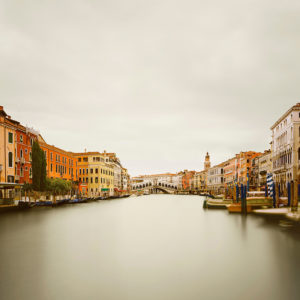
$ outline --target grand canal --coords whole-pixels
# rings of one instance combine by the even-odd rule
[[[300,299],[300,232],[295,228],[280,227],[278,220],[271,222],[256,216],[229,215],[226,211],[208,211],[202,209],[202,198],[198,196],[151,195],[118,200],[104,201],[53,208],[39,208],[28,211],[0,214],[0,299],[6,300],[17,299],[27,300],[104,299],[135,299],[140,300],[151,299],[189,299]]]

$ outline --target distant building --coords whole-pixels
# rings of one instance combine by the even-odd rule
[[[212,193],[215,194],[220,194],[224,192],[224,163],[222,163],[220,164],[215,166],[208,169],[207,174],[207,190]]]
[[[266,150],[263,154],[257,157],[258,165],[258,186],[260,187],[264,187],[267,183],[267,175],[268,173],[272,173],[272,155],[271,150]]]
[[[77,171],[78,169],[79,190],[82,195],[90,197],[105,196],[114,196],[114,165],[109,162],[109,157],[106,152],[102,153],[98,152],[84,152],[82,153],[73,153],[78,160]]]
[[[192,185],[195,173],[197,172],[195,171],[191,171],[185,170],[179,173],[181,176],[181,180],[180,189],[186,191],[191,191],[193,187]]]

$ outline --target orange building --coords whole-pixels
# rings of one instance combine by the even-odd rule
[[[257,157],[261,155],[263,153],[253,151],[250,151],[246,152],[241,152],[239,155],[239,168],[237,173],[238,181],[239,184],[247,184],[250,179],[250,177],[252,169],[252,160]]]
[[[0,182],[19,183],[31,183],[31,148],[33,140],[37,139],[38,132],[30,128],[22,126],[18,121],[14,120],[4,111],[3,106],[0,106],[0,141],[1,139],[0,148]]]
[[[39,144],[41,148],[44,152],[46,157],[47,167],[46,166],[47,172],[47,178],[60,178],[65,180],[76,181],[78,180],[77,171],[77,158],[71,153],[56,147],[52,145],[47,144],[39,134]]]
[[[37,132],[30,128],[22,126],[23,125],[18,125],[16,132],[16,139],[15,144],[16,142],[15,155],[16,153],[15,160],[15,181],[19,183],[32,183],[32,149],[33,141],[37,140],[38,132]]]
[[[234,185],[235,184],[244,184],[244,185],[248,183],[252,168],[252,160],[256,157],[261,155],[261,153],[253,151],[248,151],[246,152],[241,152],[234,157],[230,159],[224,163],[224,179],[225,187],[229,187]]]
[[[181,181],[181,186],[183,190],[190,190],[192,189],[192,185],[195,173],[197,172],[193,171],[184,170],[184,171],[179,173],[181,176],[182,174]]]

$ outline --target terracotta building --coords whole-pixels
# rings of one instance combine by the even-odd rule
[[[22,126],[18,121],[14,120],[4,111],[3,106],[0,106],[0,178],[0,182],[17,183],[31,183],[31,149],[33,140],[37,139],[38,132],[30,128]]]
[[[43,138],[39,134],[39,144],[41,148],[45,154],[47,165],[46,170],[47,168],[47,177],[52,178],[60,178],[65,180],[76,181],[78,177],[77,174],[77,158],[70,152],[61,149],[52,145],[47,144]]]

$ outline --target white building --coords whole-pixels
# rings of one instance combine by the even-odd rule
[[[224,190],[224,163],[223,163],[216,166],[212,167],[207,170],[207,190],[215,193],[222,193]]]
[[[299,178],[299,173],[300,147],[299,139],[300,135],[300,103],[298,103],[291,108],[271,127],[272,133],[272,152],[273,174],[273,178],[275,182],[281,183],[284,188],[286,183]]]

